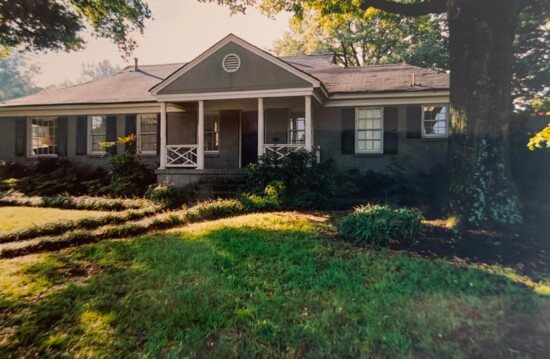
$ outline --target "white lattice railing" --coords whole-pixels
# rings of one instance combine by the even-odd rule
[[[301,144],[264,144],[264,154],[269,157],[278,160],[280,160],[292,153],[302,149],[305,149],[305,145]]]
[[[166,154],[167,158],[166,165],[168,167],[175,167],[190,168],[197,167],[197,145],[167,145],[166,148],[167,149]]]

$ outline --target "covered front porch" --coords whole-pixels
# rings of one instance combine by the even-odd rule
[[[252,163],[256,163],[258,158],[263,155],[278,159],[282,159],[289,154],[300,149],[313,150],[313,116],[312,95],[299,96],[214,99],[209,100],[161,102],[160,125],[160,165],[157,173],[160,175],[170,173],[183,175],[198,172],[213,175],[218,171],[226,176],[232,173],[241,173],[241,169]],[[184,112],[167,112],[168,103],[181,108]]]

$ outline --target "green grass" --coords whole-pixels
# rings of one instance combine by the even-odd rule
[[[550,284],[531,281],[505,268],[460,267],[441,260],[432,261],[385,250],[371,250],[335,241],[326,235],[328,224],[310,216],[286,214],[256,214],[192,225],[183,228],[125,240],[103,242],[50,254],[33,255],[0,261],[0,357],[58,357],[386,357],[390,358],[531,357],[548,357],[550,330]]]
[[[86,218],[103,216],[109,214],[109,212],[92,211],[84,210],[66,210],[51,208],[19,207],[0,207],[0,232],[17,230],[35,226],[39,226],[47,224],[81,219]]]

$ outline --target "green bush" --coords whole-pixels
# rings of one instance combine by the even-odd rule
[[[417,209],[405,208],[396,208],[386,205],[368,205],[356,208],[355,212],[340,219],[337,223],[338,230],[343,236],[361,243],[370,244],[378,246],[388,246],[391,242],[401,240],[411,240],[421,227],[422,214]]]
[[[100,186],[97,190],[100,194],[117,197],[125,197],[142,196],[148,187],[156,181],[155,173],[142,164],[139,156],[128,152],[112,155],[109,160],[107,168],[108,178],[108,182]]]
[[[336,173],[333,161],[317,162],[316,153],[300,150],[289,154],[284,159],[277,160],[265,155],[260,158],[258,163],[247,167],[245,179],[247,185],[257,196],[264,196],[268,185],[278,182],[282,184],[279,196],[280,204],[283,208],[305,209],[318,208],[322,206],[325,201],[336,194],[341,185],[336,186]]]
[[[242,195],[241,202],[248,210],[253,211],[257,211],[276,210],[281,208],[282,202],[281,204],[282,198],[285,188],[283,183],[279,181],[273,182],[265,187],[264,193],[261,195],[252,194],[248,193]]]
[[[178,187],[170,183],[164,184],[150,185],[147,189],[145,193],[144,197],[166,208],[176,208],[189,201],[190,197],[187,191],[183,188]]]

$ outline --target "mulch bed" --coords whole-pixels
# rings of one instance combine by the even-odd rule
[[[491,230],[472,230],[456,233],[446,227],[441,223],[434,221],[425,226],[417,240],[407,243],[395,243],[391,248],[395,250],[402,250],[415,253],[428,258],[442,258],[458,262],[493,265],[498,264],[514,268],[520,273],[528,276],[535,280],[539,280],[550,275],[550,229],[547,223],[533,223],[507,231]]]

